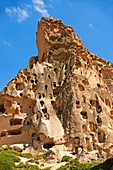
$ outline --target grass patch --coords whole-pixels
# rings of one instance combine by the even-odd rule
[[[44,154],[39,154],[38,156],[38,154],[34,156],[34,160],[45,159],[47,158],[47,153],[42,153]]]
[[[74,159],[70,161],[63,166],[62,166],[56,170],[92,170],[90,169],[97,165],[99,164],[97,163],[93,163],[87,164],[89,163],[83,164],[78,161],[78,159]]]
[[[40,170],[38,166],[36,165],[31,165],[27,163],[23,164],[25,163],[20,162],[20,164],[16,166],[16,169],[21,170]]]
[[[40,169],[37,165],[33,165],[29,164],[30,161],[33,162],[34,162],[40,159],[45,159],[46,157],[46,153],[38,155],[37,154],[34,158],[31,153],[22,153],[9,149],[6,150],[0,150],[0,170],[50,170],[50,168]],[[22,162],[20,162],[20,161],[19,155],[21,157],[32,158],[30,159],[33,159],[28,162],[25,163],[25,164]],[[17,164],[19,165],[15,165],[15,162],[19,162],[21,163]]]
[[[33,165],[26,163],[25,164],[21,162],[20,163],[17,167],[16,165],[16,170],[50,170],[50,167],[41,169],[36,165]]]
[[[20,156],[23,157],[28,158],[32,158],[33,157],[31,153],[20,153]]]
[[[15,169],[16,165],[15,167],[15,162],[19,162],[20,160],[18,157],[18,153],[9,149],[8,150],[4,150],[0,151],[0,170],[10,170]]]

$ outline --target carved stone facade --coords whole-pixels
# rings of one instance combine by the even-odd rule
[[[43,149],[43,147],[47,149],[55,145],[60,145],[64,144],[67,148],[67,150],[72,150],[80,147],[89,152],[95,150],[109,151],[110,155],[113,155],[113,64],[91,53],[86,49],[78,36],[70,26],[65,26],[61,20],[51,18],[42,18],[38,25],[38,29],[36,41],[38,49],[38,57],[31,57],[29,64],[25,69],[19,71],[16,77],[7,84],[0,94],[0,146],[5,144],[10,145],[16,143],[31,144],[36,149]]]

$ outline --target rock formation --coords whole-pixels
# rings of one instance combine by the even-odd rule
[[[0,145],[9,145],[18,143],[31,144],[36,149],[40,150],[44,148],[48,149],[55,145],[62,145],[66,146],[67,150],[78,152],[79,147],[89,152],[98,150],[100,155],[101,156],[106,155],[106,157],[113,156],[113,64],[104,60],[96,55],[89,52],[87,48],[86,49],[78,36],[74,31],[72,27],[64,25],[61,20],[51,18],[42,18],[38,25],[38,31],[36,34],[36,42],[38,49],[38,56],[30,57],[29,65],[24,69],[20,70],[15,78],[10,81],[0,94]]]

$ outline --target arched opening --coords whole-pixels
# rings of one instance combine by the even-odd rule
[[[28,120],[26,124],[27,125],[31,125],[31,124]]]
[[[43,114],[44,113],[47,113],[47,108],[46,107],[42,109]]]
[[[83,125],[82,128],[83,133],[86,133],[87,132],[87,128],[86,125]]]
[[[36,92],[37,88],[38,90],[38,85],[34,85],[33,83],[32,88],[33,92]]]
[[[6,133],[8,132],[4,131],[2,132],[1,133],[1,137],[7,136],[6,135]]]
[[[111,110],[110,113],[110,118],[113,119],[113,110]]]
[[[59,86],[61,85],[61,82],[58,82]]]
[[[99,105],[97,105],[96,109],[97,113],[100,113],[102,111],[102,107]]]
[[[21,92],[20,94],[21,98],[23,95]]]
[[[98,140],[100,143],[104,143],[105,141],[105,133],[103,131],[99,131],[101,132],[98,132]]]
[[[97,123],[100,124],[102,123],[102,121],[100,117],[98,115],[97,119]]]
[[[79,138],[78,136],[74,138],[74,142],[75,146],[80,146],[80,136]]]
[[[31,83],[34,83],[34,80],[31,80]]]
[[[80,91],[84,91],[84,86],[82,84],[78,84],[79,89]]]
[[[57,75],[58,71],[58,68],[54,68],[54,71]]]
[[[24,84],[22,83],[17,83],[16,85],[16,89],[19,90],[23,90],[24,88]]]
[[[37,78],[36,80],[35,78],[35,84],[39,83],[38,82]]]
[[[86,80],[82,80],[82,83],[85,85],[89,85],[89,82]]]
[[[56,82],[53,83],[54,88],[56,88]]]
[[[53,98],[52,95],[53,94],[49,94],[51,100]]]
[[[80,108],[81,106],[80,105],[80,101],[76,101],[76,108]]]
[[[96,142],[95,139],[95,138],[94,134],[90,134],[92,141],[92,145],[94,150],[97,150],[97,146],[95,142]]]
[[[44,104],[44,101],[40,101],[41,106],[45,105]]]
[[[51,77],[52,76],[48,75],[48,78],[51,79]]]
[[[45,94],[43,93],[42,92],[42,97],[45,98]]]
[[[90,151],[91,149],[90,139],[87,137],[86,136],[86,140],[87,150]]]
[[[89,123],[90,129],[90,130],[94,132],[96,129],[96,127],[94,123],[92,122]]]
[[[45,89],[47,92],[48,85],[45,85]]]
[[[80,104],[80,101],[76,101],[76,104]]]
[[[86,111],[81,111],[80,114],[82,115],[83,119],[88,119],[88,116]]]
[[[113,115],[113,110],[110,110],[110,114]]]
[[[97,87],[100,88],[102,86],[98,83],[97,82]]]
[[[96,100],[92,100],[91,98],[90,103],[91,105],[95,107],[96,107]]]
[[[105,104],[108,106],[110,106],[110,101],[107,99],[105,99]]]
[[[41,99],[41,94],[39,94],[39,99]]]
[[[53,95],[56,96],[59,92],[60,94],[60,92],[62,88],[62,86],[58,86],[54,89],[53,90]]]
[[[68,63],[66,63],[65,67],[65,71],[66,69],[67,71]]]

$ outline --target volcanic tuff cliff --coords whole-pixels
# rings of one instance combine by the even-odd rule
[[[36,149],[40,150],[44,148],[48,149],[54,145],[65,145],[68,150],[76,150],[80,147],[84,149],[88,152],[95,150],[99,150],[99,153],[108,156],[113,156],[113,64],[104,60],[96,55],[89,52],[87,48],[86,49],[78,36],[70,26],[65,26],[61,20],[51,18],[42,18],[38,25],[38,31],[36,34],[36,42],[38,49],[38,56],[30,58],[29,65],[24,69],[20,70],[15,78],[10,81],[0,94],[0,145],[6,144],[9,145],[16,143],[29,143]]]

